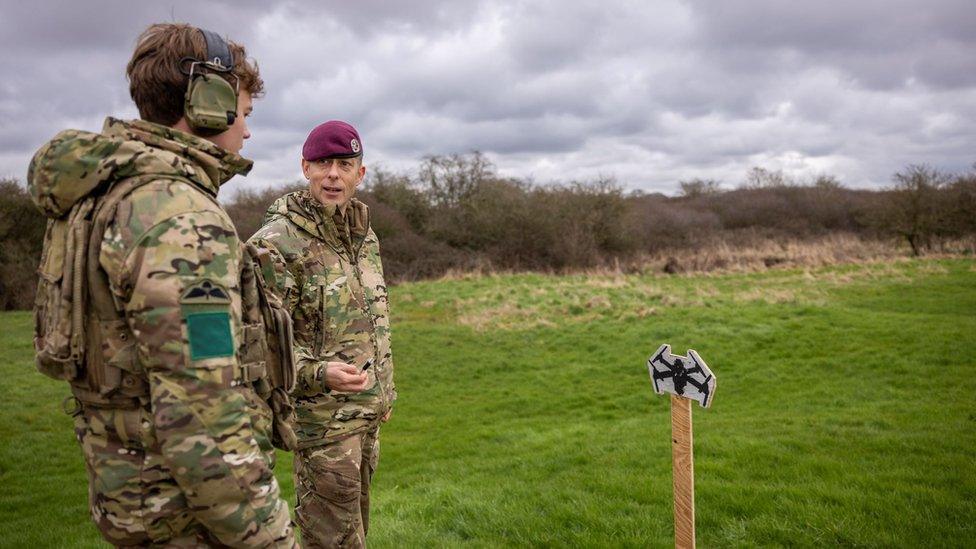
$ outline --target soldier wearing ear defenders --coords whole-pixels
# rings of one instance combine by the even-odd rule
[[[89,476],[91,516],[105,539],[115,546],[188,546],[295,547],[289,512],[273,473],[273,414],[265,400],[269,387],[263,326],[248,303],[255,276],[233,224],[216,199],[219,187],[236,174],[247,174],[252,163],[238,154],[249,134],[245,119],[264,87],[256,66],[247,60],[244,47],[185,24],[160,24],[149,27],[140,37],[126,71],[141,120],[108,119],[101,134],[70,130],[62,132],[35,154],[27,178],[36,205],[49,217],[35,310],[35,344],[38,368],[45,374],[69,382],[72,394],[64,405],[73,418]]]

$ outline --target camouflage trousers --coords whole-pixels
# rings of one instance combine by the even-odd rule
[[[73,414],[76,437],[83,451],[89,484],[89,506],[92,519],[105,540],[116,547],[224,547],[193,514],[184,492],[173,477],[154,441],[150,411],[146,409],[108,409],[85,407]],[[246,546],[247,525],[242,525],[240,544]],[[291,526],[284,522],[273,529],[290,533]],[[287,522],[287,512],[281,515]]]
[[[378,425],[369,431],[296,452],[294,464],[297,501],[296,513],[302,536],[302,546],[308,548],[364,548],[369,524],[369,492],[371,479],[379,457]]]

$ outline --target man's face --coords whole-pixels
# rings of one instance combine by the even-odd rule
[[[356,189],[363,179],[367,169],[362,163],[362,157],[344,158],[320,159],[312,161],[302,160],[303,173],[309,181],[309,189],[312,196],[323,205],[333,204],[339,206],[344,206],[354,196]]]
[[[234,124],[225,131],[215,136],[206,138],[224,149],[238,155],[243,147],[244,141],[250,137],[250,133],[246,123],[246,119],[251,113],[253,109],[252,104],[252,100],[249,92],[245,90],[240,92],[238,96],[237,109],[237,115]]]

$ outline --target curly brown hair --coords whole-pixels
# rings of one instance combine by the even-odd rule
[[[185,62],[181,68],[181,60],[187,57],[204,60],[207,53],[206,42],[199,29],[188,24],[162,23],[149,26],[137,39],[136,47],[126,69],[131,96],[137,107],[141,118],[148,121],[168,126],[175,125],[184,114],[184,97],[188,83],[188,77],[181,69],[186,69]],[[234,67],[232,73],[239,81],[239,89],[248,91],[252,97],[258,97],[264,92],[264,84],[255,61],[247,58],[245,47],[228,39],[227,43],[233,57]],[[233,76],[220,74],[231,83],[235,84]]]

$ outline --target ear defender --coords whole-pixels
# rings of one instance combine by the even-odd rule
[[[214,72],[229,74],[233,69],[233,60],[228,45],[219,35],[210,31],[200,29],[207,43],[207,59],[203,61],[191,58],[184,58],[183,62],[190,61],[189,78],[184,104],[184,115],[189,126],[199,135],[210,136],[224,132],[235,122],[237,110],[238,83],[235,78],[236,87]]]

